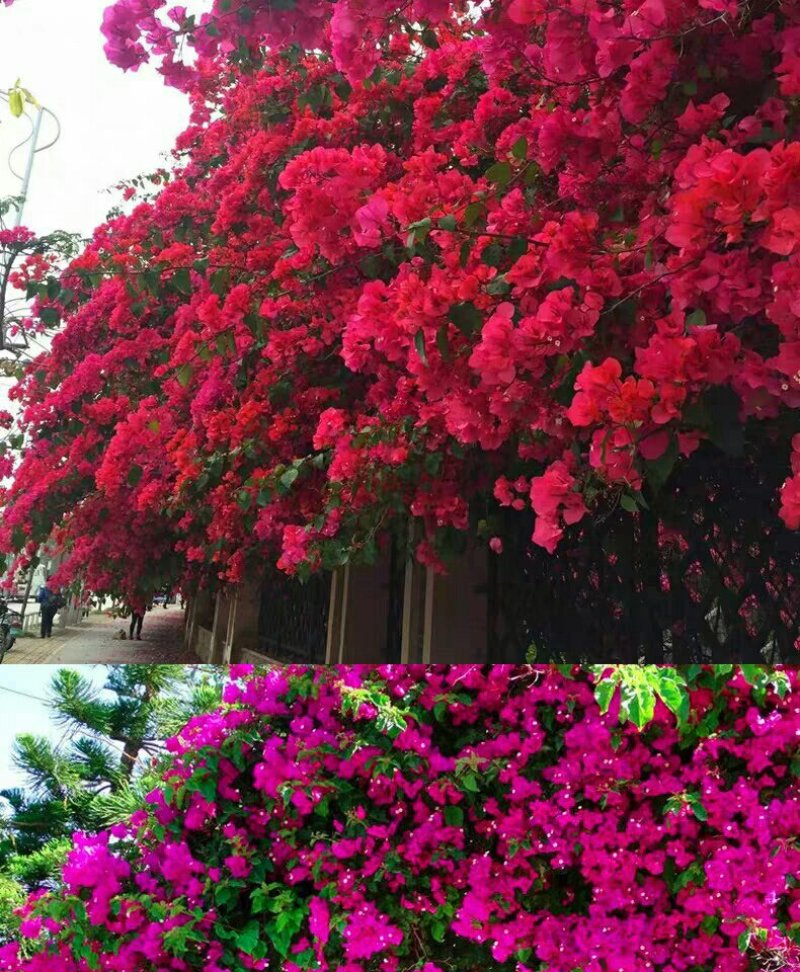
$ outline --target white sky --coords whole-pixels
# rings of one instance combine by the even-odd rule
[[[61,139],[54,147],[37,155],[23,222],[39,233],[61,229],[89,234],[119,199],[102,191],[122,180],[164,166],[163,152],[168,152],[188,121],[189,110],[186,96],[166,86],[152,67],[145,65],[136,72],[124,72],[108,63],[102,49],[104,40],[99,30],[103,11],[111,0],[18,0],[10,7],[0,6],[0,88],[9,88],[18,77],[37,99],[58,116],[62,127]],[[27,135],[27,122],[13,119],[6,110],[0,121],[0,195],[15,195],[20,184],[10,175],[5,161],[10,149]],[[45,116],[41,143],[46,144],[54,130],[53,121]],[[16,156],[16,169],[22,171],[26,155],[22,149]]]
[[[17,0],[10,8],[0,4],[0,89],[10,88],[17,79],[45,106],[58,116],[62,133],[57,143],[36,156],[22,223],[42,234],[58,229],[89,235],[120,200],[119,192],[104,192],[121,181],[169,164],[165,156],[189,121],[189,104],[184,94],[166,86],[153,67],[145,65],[136,72],[124,72],[107,62],[99,28],[108,0]],[[0,104],[0,197],[19,195],[21,185],[9,170],[7,160],[10,150],[31,131],[27,120],[13,118],[4,102]],[[39,145],[46,145],[56,133],[54,120],[45,115]],[[6,398],[11,381],[0,376],[0,408],[17,409]],[[28,156],[24,147],[13,156],[14,169],[22,174]]]
[[[0,737],[0,789],[12,788],[24,784],[24,778],[13,765],[12,754],[14,738],[17,734],[28,733],[58,740],[63,736],[63,731],[53,724],[49,710],[45,702],[50,693],[50,683],[58,668],[78,668],[100,688],[104,683],[106,676],[106,666],[94,665],[73,666],[29,665],[3,665],[0,669],[0,723],[4,727]]]

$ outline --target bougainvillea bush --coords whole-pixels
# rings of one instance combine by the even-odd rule
[[[770,467],[760,563],[765,591],[798,589],[774,555],[800,523],[800,302],[800,3],[675,0],[557,3],[552,0],[496,0],[481,6],[432,0],[403,4],[357,0],[216,0],[200,19],[159,0],[120,0],[106,12],[103,29],[112,61],[132,69],[153,54],[169,81],[188,90],[194,123],[178,141],[175,170],[136,204],[101,227],[39,307],[63,318],[64,328],[18,389],[30,443],[6,498],[1,543],[25,557],[48,536],[67,552],[60,580],[81,572],[97,590],[124,590],[170,577],[240,579],[248,561],[270,558],[292,574],[371,558],[393,524],[417,521],[417,556],[436,567],[458,537],[477,535],[499,553],[506,539],[492,517],[504,510],[531,515],[506,527],[550,552],[585,548],[589,529],[613,516],[652,522],[635,543],[693,550],[682,529],[699,508],[724,509],[726,489],[703,483],[699,497],[673,479],[698,454],[714,469],[734,461],[755,477]],[[738,533],[720,515],[707,563],[735,560]],[[659,512],[659,495],[682,498],[672,522]],[[747,589],[745,566],[725,583]]]
[[[652,972],[656,970],[738,972],[760,968],[797,968],[800,936],[800,754],[800,680],[795,669],[756,691],[738,670],[695,667],[689,674],[689,704],[680,727],[660,700],[643,730],[617,720],[620,696],[604,694],[602,715],[588,670],[505,666],[298,668],[255,673],[240,665],[219,712],[192,720],[170,744],[173,760],[145,809],[107,833],[78,836],[63,873],[63,889],[28,902],[21,941],[0,949],[0,968],[12,972],[160,972],[329,969],[344,972],[469,972],[480,967],[506,972]]]

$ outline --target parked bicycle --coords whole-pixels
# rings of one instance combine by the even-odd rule
[[[17,638],[22,632],[22,618],[16,611],[12,611],[5,600],[0,597],[0,664],[4,659],[6,654],[14,645]]]

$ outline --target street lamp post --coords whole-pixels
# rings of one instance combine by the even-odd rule
[[[56,116],[36,102],[36,113],[29,138],[15,147],[9,157],[9,167],[14,175],[18,175],[11,166],[11,156],[15,150],[29,141],[30,143],[24,171],[20,179],[20,193],[14,206],[15,210],[13,229],[21,226],[24,207],[28,196],[35,157],[38,152],[53,145],[60,136],[60,125]],[[6,350],[5,294],[8,283],[8,276],[13,258],[11,256],[2,269],[3,273],[2,298],[0,302],[0,350]],[[45,146],[39,147],[39,141],[45,110],[56,121],[57,131],[55,139]],[[21,615],[23,622],[31,594],[36,569],[30,566],[21,608]],[[3,360],[0,364],[5,365]]]
[[[14,223],[15,228],[21,225],[23,209],[26,201],[31,179],[32,171],[40,134],[43,115],[45,110],[42,106],[38,106],[30,140],[30,147],[24,173],[21,180],[20,199],[16,212]]]

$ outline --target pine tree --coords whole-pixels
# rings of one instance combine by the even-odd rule
[[[25,891],[51,885],[67,852],[74,832],[95,830],[128,816],[142,805],[145,795],[159,779],[155,771],[166,739],[195,714],[214,708],[220,701],[220,671],[165,665],[110,665],[104,689],[100,689],[80,671],[61,668],[52,678],[49,702],[54,724],[62,731],[58,741],[25,733],[15,738],[13,761],[25,777],[25,787],[0,791],[5,811],[0,824],[0,939],[14,926],[11,912]]]

